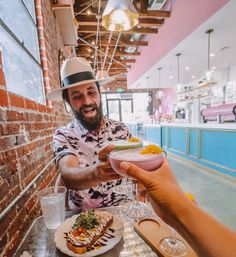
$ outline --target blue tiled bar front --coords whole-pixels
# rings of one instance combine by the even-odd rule
[[[147,124],[144,127],[144,134],[143,139],[158,144],[167,151],[207,167],[214,169],[232,176],[236,177],[236,124],[195,124],[197,125],[189,124],[165,124],[161,125]]]
[[[183,125],[179,126],[162,126],[162,147],[166,150],[190,160],[206,166],[220,171],[236,177],[236,127],[232,126],[226,126],[222,125],[222,127],[217,126],[216,128],[202,124],[202,126],[189,126],[183,127]]]
[[[145,124],[147,125],[144,125],[145,136],[145,140],[152,142],[161,146],[161,132],[162,134],[161,126],[149,124]]]

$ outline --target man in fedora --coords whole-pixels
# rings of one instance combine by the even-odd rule
[[[112,170],[107,159],[107,154],[114,149],[110,143],[114,140],[124,140],[130,138],[131,136],[126,125],[120,122],[109,119],[103,115],[102,110],[101,96],[99,86],[99,82],[95,78],[93,71],[86,59],[79,57],[74,57],[65,61],[61,68],[61,73],[62,87],[53,91],[48,94],[47,98],[51,100],[63,100],[67,102],[71,108],[75,117],[69,124],[56,130],[53,141],[53,146],[56,157],[56,162],[61,172],[62,178],[69,191],[69,207],[75,211],[82,211],[92,208],[105,207],[117,205],[124,200],[125,195],[120,194],[116,194],[114,188],[121,183],[120,177]]]

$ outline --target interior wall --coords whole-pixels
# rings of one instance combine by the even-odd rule
[[[169,114],[173,114],[172,111],[173,111],[173,107],[177,102],[177,95],[176,91],[172,88],[165,88],[161,91],[163,91],[163,96],[161,101],[162,109],[162,114],[164,115]]]
[[[52,149],[52,137],[56,127],[60,126],[68,122],[70,117],[64,108],[63,103],[48,102],[44,105],[35,102],[15,94],[7,91],[6,83],[4,75],[4,70],[2,57],[0,55],[0,152],[0,215],[7,210],[11,203],[43,169],[54,157]],[[57,171],[53,161],[43,174],[26,192],[5,215],[1,216],[0,225],[0,256],[12,256],[21,241],[27,230],[35,218],[41,214],[39,203],[36,196],[36,191],[53,183],[57,175]],[[52,88],[59,85],[59,78],[58,71],[59,67],[58,58],[59,49],[63,44],[51,7],[50,1],[46,0],[35,0],[40,49],[40,52],[45,90],[47,92]]]
[[[150,35],[148,38],[148,46],[141,48],[141,55],[136,58],[136,62],[132,65],[132,69],[128,73],[128,85],[131,86],[143,75],[156,63],[168,53],[177,45],[187,37],[191,33],[202,24],[210,17],[227,3],[230,1],[228,0],[197,0],[179,0],[175,2],[171,11],[171,19],[165,19],[165,25],[159,29],[157,34]]]

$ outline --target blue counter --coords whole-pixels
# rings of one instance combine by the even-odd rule
[[[155,125],[157,126],[149,125],[144,125],[145,135],[145,140],[149,141],[161,146],[162,142],[161,143],[162,139],[161,141],[162,135],[162,131],[161,126]]]
[[[152,124],[150,125],[144,125],[145,131],[143,138],[148,141],[158,144],[167,151],[191,161],[232,176],[236,177],[236,125],[228,124],[195,124],[197,125],[189,124],[168,124],[156,125]]]
[[[162,133],[163,134],[162,141],[162,147],[168,151],[181,156],[192,161],[236,177],[236,129],[213,128],[201,127],[188,127],[162,126]]]
[[[150,124],[145,124],[141,126],[143,127],[139,127],[139,124],[129,123],[131,124],[127,124],[129,129],[133,136],[140,138],[140,139],[149,141],[159,145],[161,145],[161,126]]]

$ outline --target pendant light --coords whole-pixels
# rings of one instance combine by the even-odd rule
[[[138,13],[131,2],[128,0],[118,0],[120,1],[114,0],[108,0],[106,7],[102,16],[102,24],[107,30],[120,32],[129,30],[138,24]]]
[[[151,103],[152,102],[152,98],[149,94],[148,87],[149,89],[148,84],[149,76],[146,77],[147,83],[147,99],[148,103]]]
[[[176,55],[177,59],[177,82],[176,89],[177,87],[177,92],[180,92],[181,90],[180,75],[180,65],[179,61],[181,53],[177,53]]]
[[[104,85],[115,80],[115,78],[109,76],[107,71],[105,70],[98,70],[96,75],[96,79],[101,80],[100,82],[99,80],[99,84],[101,85]]]
[[[211,44],[210,46],[211,41],[210,40],[210,36],[213,31],[213,29],[210,29],[208,30],[204,33],[208,34],[208,46],[207,61],[207,71],[205,72],[205,76],[207,81],[210,81],[212,77],[212,73],[210,67],[210,50]]]
[[[102,86],[115,80],[115,78],[109,76],[108,71],[103,69],[103,64],[102,66],[103,61],[102,59],[102,55],[100,52],[100,59],[101,65],[101,69],[97,71],[96,75],[96,79],[100,80],[99,83]],[[96,17],[98,20],[98,30],[97,34],[99,38],[100,51],[101,49],[102,51],[101,36],[100,23],[100,19],[101,17],[99,13]],[[99,1],[99,7],[100,5],[100,0]],[[100,12],[100,7],[99,10]],[[96,49],[97,51],[97,48]]]
[[[164,93],[160,90],[161,84],[161,72],[162,68],[160,66],[158,69],[158,84],[159,90],[157,90],[156,95],[155,94],[156,99],[160,100],[162,98],[163,94]]]

